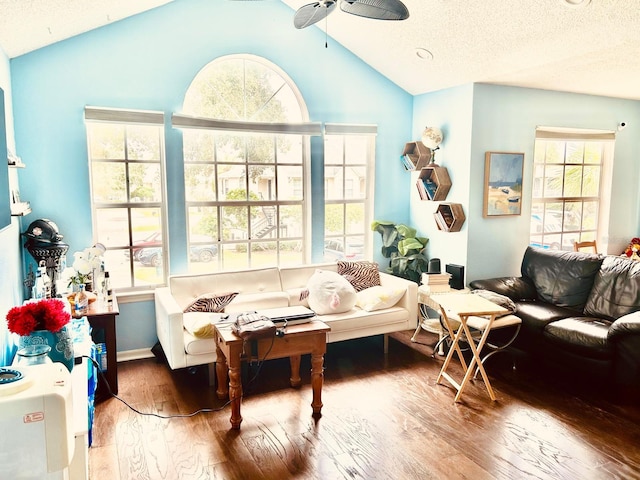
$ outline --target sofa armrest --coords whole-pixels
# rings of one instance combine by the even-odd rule
[[[535,286],[529,281],[523,277],[497,277],[494,278],[471,281],[469,285],[472,289],[482,289],[492,291],[506,296],[515,301],[530,300],[535,300],[538,298]]]
[[[393,288],[404,288],[406,291],[396,305],[407,310],[410,322],[411,322],[411,328],[415,328],[417,325],[418,312],[417,314],[418,302],[418,286],[415,282],[399,277],[384,272],[380,272],[380,282],[382,286]]]
[[[610,327],[607,336],[609,340],[617,341],[629,335],[640,335],[640,310],[623,316],[614,321]]]
[[[187,361],[184,343],[183,320],[183,312],[171,292],[169,287],[156,288],[154,293],[155,305],[156,329],[158,338],[161,344],[170,367],[173,369],[183,368],[187,366]]]

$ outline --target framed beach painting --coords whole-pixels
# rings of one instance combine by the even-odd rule
[[[483,217],[520,215],[522,208],[522,183],[524,160],[524,153],[500,152],[485,152],[485,177],[483,211]]]

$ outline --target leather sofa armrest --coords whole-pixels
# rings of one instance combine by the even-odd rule
[[[480,289],[489,290],[506,296],[515,301],[534,300],[538,298],[536,290],[533,284],[524,277],[497,277],[488,279],[474,280],[468,285],[473,289]]]
[[[183,368],[187,366],[187,362],[184,341],[183,311],[182,310],[173,296],[169,287],[156,288],[154,293],[156,324],[156,331],[169,365],[173,369]]]
[[[624,337],[631,335],[640,335],[640,310],[623,316],[614,321],[610,327],[607,336],[609,340],[617,341]]]

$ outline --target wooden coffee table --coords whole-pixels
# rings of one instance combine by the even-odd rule
[[[232,428],[238,430],[242,422],[241,409],[242,392],[241,373],[241,362],[247,359],[243,352],[257,352],[256,356],[259,361],[289,357],[291,369],[290,382],[292,387],[298,387],[302,384],[299,372],[301,354],[311,354],[311,381],[313,396],[311,405],[314,415],[320,415],[322,406],[321,393],[323,382],[323,363],[326,350],[326,334],[330,331],[330,327],[321,321],[314,320],[306,323],[286,327],[284,335],[280,337],[271,337],[255,340],[256,346],[244,345],[244,341],[233,333],[230,324],[215,324],[215,335],[217,359],[216,364],[217,386],[216,393],[219,399],[223,399],[229,396],[231,404],[231,416],[230,421]]]

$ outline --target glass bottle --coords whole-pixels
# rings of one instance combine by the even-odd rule
[[[40,268],[38,268],[36,274],[36,279],[33,288],[32,296],[34,300],[39,300],[44,298],[45,291],[45,287],[44,280],[42,277]]]
[[[113,304],[113,294],[110,282],[110,275],[108,271],[104,271],[104,289],[106,302],[107,306],[112,306]]]
[[[50,345],[38,344],[24,346],[17,351],[16,361],[16,365],[23,366],[28,366],[48,363],[52,363],[49,353],[51,349]]]
[[[75,296],[74,301],[74,308],[76,316],[82,316],[86,315],[88,308],[88,296],[85,289],[85,284],[79,284],[79,290]]]

